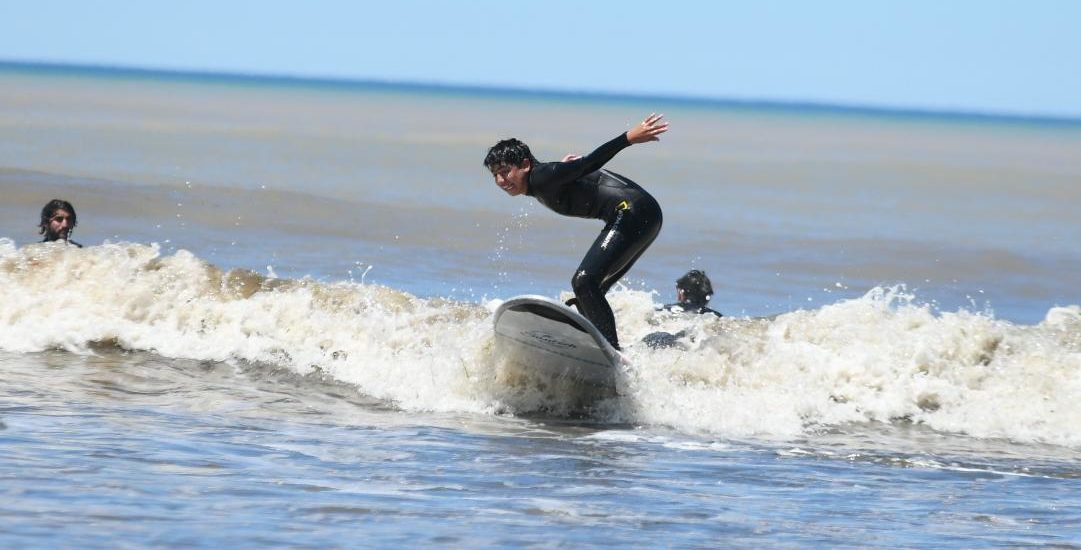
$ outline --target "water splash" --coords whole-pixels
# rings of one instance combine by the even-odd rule
[[[624,342],[635,342],[654,330],[685,331],[680,347],[658,351],[632,343],[627,350],[633,364],[621,372],[618,394],[591,404],[590,413],[598,420],[670,426],[680,430],[738,436],[790,438],[855,423],[910,423],[973,436],[1081,446],[1081,412],[1081,307],[1053,307],[1041,324],[1022,326],[999,320],[986,311],[939,311],[902,287],[874,288],[861,297],[763,319],[679,315],[655,310],[652,292],[622,289],[610,293]],[[354,385],[360,393],[407,410],[565,414],[579,407],[572,388],[507,372],[492,352],[491,314],[499,301],[482,304],[423,298],[373,284],[270,278],[248,270],[223,270],[183,250],[164,256],[158,246],[118,243],[80,249],[59,244],[36,244],[17,249],[10,240],[0,240],[0,349],[21,353],[58,348],[87,355],[104,346],[152,352],[168,358],[269,364],[304,375],[316,374]]]

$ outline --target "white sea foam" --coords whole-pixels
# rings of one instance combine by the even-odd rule
[[[1081,423],[1081,313],[1076,306],[1051,310],[1046,321],[1035,326],[1019,326],[981,314],[963,311],[936,313],[927,305],[918,305],[900,288],[875,288],[859,299],[841,301],[818,309],[788,313],[771,320],[715,319],[700,315],[689,328],[699,336],[683,350],[644,351],[636,356],[629,386],[633,404],[625,409],[637,421],[708,430],[720,425],[729,434],[765,434],[786,436],[851,422],[919,422],[936,429],[978,436],[1077,445],[1081,438],[1073,427]],[[624,298],[623,319],[649,319],[643,299],[630,303]]]
[[[982,313],[936,311],[918,303],[901,288],[875,288],[863,297],[765,319],[689,317],[655,311],[651,294],[620,289],[611,295],[632,364],[622,374],[619,396],[596,404],[593,414],[603,420],[669,426],[682,430],[726,435],[787,438],[852,422],[917,422],[939,430],[984,437],[1081,446],[1081,324],[1081,307],[1054,307],[1037,326],[1018,326]],[[321,372],[404,409],[494,413],[569,410],[559,387],[506,377],[492,351],[491,313],[497,301],[482,305],[438,299],[423,299],[379,285],[270,279],[242,270],[225,272],[185,251],[163,256],[157,247],[123,243],[78,249],[54,244],[17,247],[0,239],[0,349],[25,353],[57,348],[89,354],[102,345],[131,350],[149,350],[166,357],[269,364],[305,374]],[[635,342],[652,330],[685,331],[689,334],[678,348],[653,350]]]

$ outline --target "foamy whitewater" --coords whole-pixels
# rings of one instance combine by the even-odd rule
[[[687,317],[656,310],[650,293],[619,291],[611,297],[624,331],[635,340],[654,330],[690,330],[685,349],[655,350],[639,345],[628,350],[632,363],[620,376],[619,397],[595,405],[594,418],[603,422],[657,425],[727,437],[761,436],[787,438],[858,422],[915,422],[942,431],[987,438],[1081,446],[1081,319],[1079,306],[1052,308],[1036,326],[1019,326],[967,311],[939,313],[911,302],[911,296],[896,288],[875,288],[862,297],[766,319]],[[508,380],[492,350],[491,313],[499,303],[474,304],[418,297],[380,285],[267,278],[246,270],[223,271],[185,251],[163,256],[158,246],[120,243],[82,249],[55,244],[28,245],[18,250],[10,240],[0,241],[1,349],[23,353],[60,349],[86,354],[104,346],[126,351],[147,351],[176,359],[267,364],[305,375],[317,372],[357,387],[358,391],[407,411],[567,414],[573,406],[542,384],[532,387]]]
[[[1081,127],[1074,121],[1043,121],[733,105],[138,73],[0,65],[0,446],[0,547],[397,547],[408,544],[484,547],[971,547],[1081,544],[1081,267],[1076,244],[1081,241]],[[651,111],[664,111],[674,126],[661,142],[623,150],[609,166],[645,185],[664,207],[665,227],[653,246],[609,295],[628,362],[618,371],[616,395],[588,399],[572,382],[547,379],[503,361],[493,346],[493,313],[502,300],[524,293],[567,299],[570,275],[601,227],[594,221],[561,218],[526,198],[506,198],[479,163],[488,145],[505,136],[522,137],[543,160],[587,151]],[[721,318],[659,311],[674,299],[674,280],[692,267],[711,275]],[[37,212],[51,198],[70,199],[78,209],[77,246],[37,242]],[[672,349],[650,349],[641,338],[658,331],[685,334]]]

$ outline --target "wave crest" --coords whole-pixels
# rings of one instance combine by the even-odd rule
[[[688,317],[656,311],[649,293],[621,290],[610,294],[624,341],[632,342],[655,330],[687,331],[682,347],[660,350],[632,344],[627,351],[633,363],[621,375],[619,395],[593,404],[592,414],[602,420],[672,426],[679,429],[735,436],[790,437],[852,423],[883,422],[921,423],[937,430],[1022,441],[1081,446],[1075,427],[1081,420],[1081,307],[1054,307],[1039,325],[1019,326],[984,313],[935,311],[901,287],[875,288],[862,297],[764,319]],[[356,386],[360,392],[410,410],[565,413],[575,408],[577,397],[561,385],[509,375],[492,352],[491,314],[497,303],[471,304],[436,298],[426,299],[380,285],[271,278],[246,270],[222,270],[185,251],[164,257],[157,246],[121,243],[79,249],[58,244],[36,244],[17,249],[9,240],[0,240],[0,349],[25,353],[57,348],[88,354],[100,345],[153,352],[171,358],[266,363],[303,374],[320,373]]]

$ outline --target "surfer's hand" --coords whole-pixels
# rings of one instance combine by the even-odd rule
[[[563,157],[562,162],[567,162],[579,159],[582,157],[579,155],[572,154],[568,154]]]
[[[663,114],[652,113],[642,122],[626,132],[627,139],[631,144],[636,144],[659,140],[659,135],[667,131],[669,123],[663,120]]]

